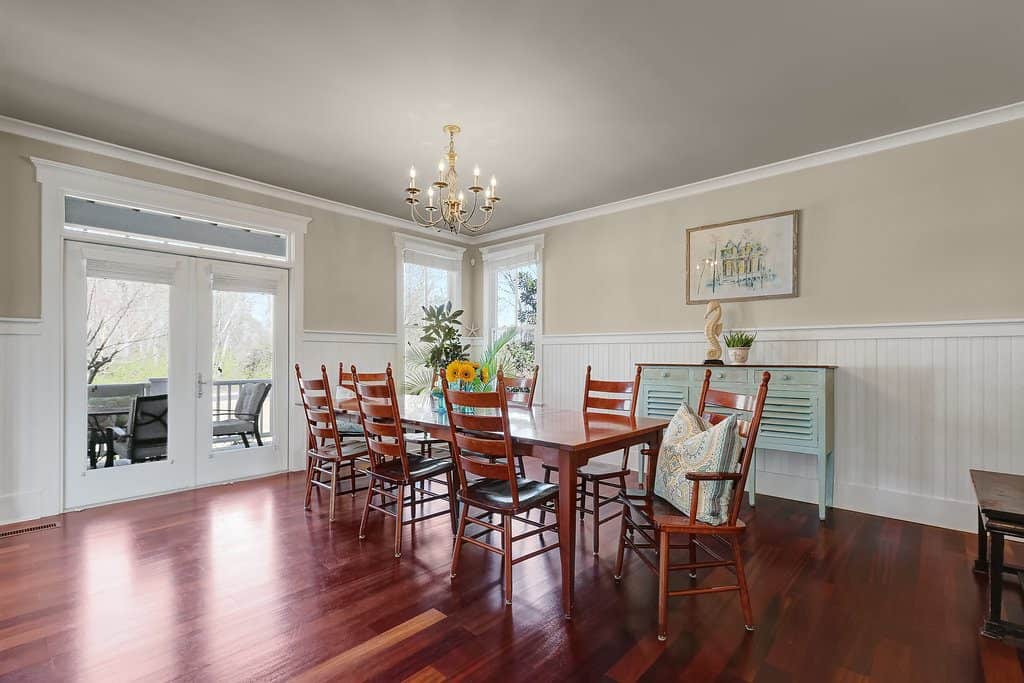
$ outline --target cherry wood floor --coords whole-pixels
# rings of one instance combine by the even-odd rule
[[[284,475],[64,515],[58,529],[0,540],[0,680],[175,680],[517,680],[868,681],[1024,681],[1018,649],[979,637],[986,584],[971,571],[974,536],[839,510],[820,525],[815,506],[765,497],[742,515],[751,527],[743,543],[758,631],[746,634],[735,593],[672,601],[669,640],[663,645],[656,640],[656,579],[637,560],[629,560],[621,587],[611,580],[617,524],[606,525],[600,558],[593,558],[589,538],[578,546],[576,620],[565,623],[560,612],[557,552],[515,566],[513,607],[502,606],[499,558],[467,545],[458,578],[449,580],[450,532],[446,518],[437,518],[406,534],[403,558],[392,559],[392,522],[376,518],[363,542],[356,538],[362,498],[340,498],[336,524],[328,526],[325,503],[303,512],[301,475]],[[1023,620],[1020,593],[1009,589],[1006,602],[1012,616]]]

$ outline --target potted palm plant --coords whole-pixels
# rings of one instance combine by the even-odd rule
[[[750,349],[756,338],[756,333],[742,330],[733,330],[724,335],[723,339],[727,347],[730,362],[736,364],[745,364],[748,359]]]

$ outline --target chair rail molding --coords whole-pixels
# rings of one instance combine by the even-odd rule
[[[834,507],[962,530],[974,530],[976,508],[967,470],[977,468],[1024,474],[1024,461],[1019,456],[1024,442],[1024,368],[1024,319],[1002,319],[760,328],[747,365],[800,364],[835,365],[835,482]],[[547,405],[574,409],[581,403],[583,370],[589,364],[604,377],[630,377],[635,363],[701,363],[706,345],[702,331],[637,333],[547,334],[540,339],[546,363],[540,374]],[[758,492],[815,503],[817,474],[812,459],[778,451],[766,451],[757,461]]]

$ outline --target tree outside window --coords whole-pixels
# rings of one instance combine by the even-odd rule
[[[497,336],[510,327],[516,329],[516,337],[501,350],[498,361],[503,367],[506,374],[524,375],[531,371],[536,362],[535,333],[537,322],[537,297],[538,273],[537,264],[531,263],[495,271],[495,304],[493,338]]]

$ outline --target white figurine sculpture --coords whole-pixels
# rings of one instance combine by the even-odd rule
[[[721,334],[723,329],[722,318],[722,310],[719,302],[715,300],[708,301],[705,317],[705,334],[708,344],[706,355],[706,360],[720,361],[722,354],[722,347],[718,338]]]

